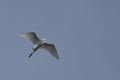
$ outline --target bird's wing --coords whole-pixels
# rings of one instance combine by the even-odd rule
[[[21,33],[20,36],[24,38],[28,38],[33,44],[37,44],[40,40],[41,41],[37,36],[35,32],[29,32],[27,33]]]
[[[41,45],[41,48],[50,52],[52,56],[53,56],[57,59],[59,59],[59,57],[56,49],[54,45],[52,44],[45,43]]]

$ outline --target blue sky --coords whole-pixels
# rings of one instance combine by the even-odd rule
[[[99,0],[101,1],[93,0],[38,0],[0,0],[0,38],[1,42],[0,51],[0,79],[3,80],[60,80],[120,80],[120,42],[120,36],[119,38],[120,30],[120,13],[119,6],[120,0]],[[30,32],[30,31],[38,33],[39,38],[46,38],[48,43],[53,43],[56,47],[61,60],[57,60],[53,57],[46,51],[40,49],[30,58],[27,56],[31,53],[31,49],[34,45],[29,41],[18,36],[19,33]]]

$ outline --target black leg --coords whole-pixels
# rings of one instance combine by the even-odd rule
[[[32,52],[29,56],[29,59],[31,57],[33,53]]]
[[[34,49],[33,52],[29,55],[29,59],[32,55],[32,54],[38,49]]]

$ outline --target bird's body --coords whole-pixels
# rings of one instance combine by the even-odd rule
[[[40,48],[46,50],[50,52],[52,56],[53,56],[57,59],[59,59],[59,57],[57,53],[57,51],[54,45],[55,44],[49,44],[45,42],[45,39],[40,40],[36,35],[36,33],[34,32],[30,32],[26,33],[21,33],[20,36],[26,38],[28,38],[34,45],[33,49],[32,47],[32,52],[29,56],[29,57],[33,56],[31,55]]]

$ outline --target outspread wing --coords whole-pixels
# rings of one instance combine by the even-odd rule
[[[33,44],[37,44],[40,40],[41,41],[37,36],[35,32],[29,32],[27,33],[21,33],[20,36],[24,38],[28,38]]]
[[[56,49],[54,45],[52,44],[45,43],[41,45],[41,48],[50,52],[52,56],[53,56],[57,59],[59,59],[59,57]]]

